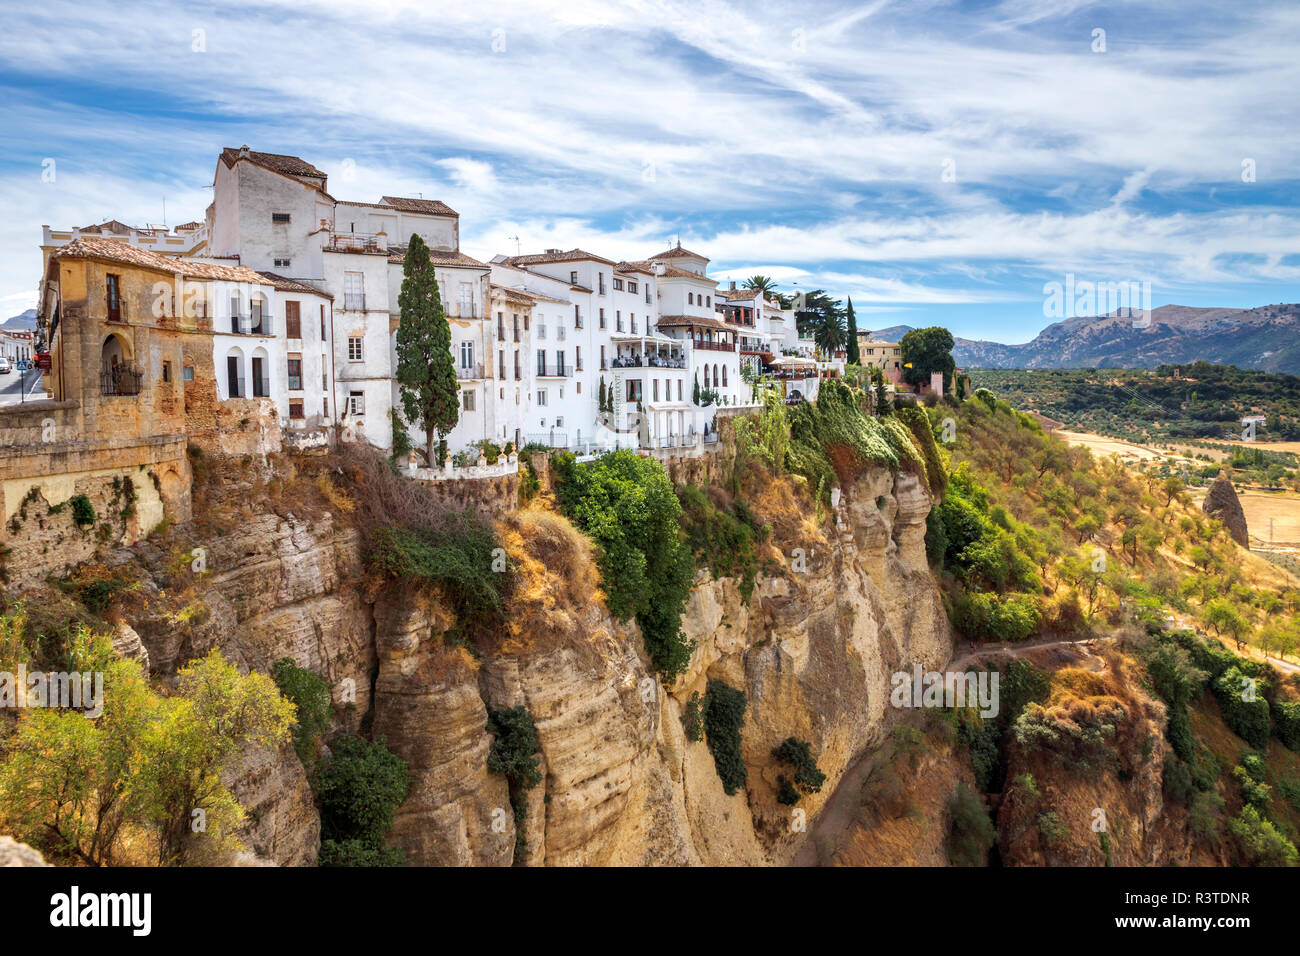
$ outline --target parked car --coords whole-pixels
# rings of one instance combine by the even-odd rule
[[[13,370],[8,359],[0,356],[0,374],[10,374]]]

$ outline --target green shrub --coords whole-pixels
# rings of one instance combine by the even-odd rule
[[[526,817],[528,804],[527,793],[542,780],[536,754],[541,750],[533,719],[524,705],[518,705],[512,708],[489,712],[488,731],[494,736],[487,762],[489,771],[503,774],[507,778],[516,831],[515,860],[520,862],[526,842]]]
[[[330,686],[321,676],[298,666],[289,658],[283,658],[273,665],[273,677],[281,693],[296,705],[296,718],[292,730],[294,748],[306,768],[311,769],[315,755],[315,742],[326,728],[332,713]]]
[[[767,531],[738,499],[730,512],[717,508],[702,489],[691,484],[676,489],[682,508],[682,527],[700,566],[709,568],[715,578],[734,577],[742,597],[747,603],[751,597],[759,569],[756,544],[766,537]]]
[[[571,454],[559,453],[553,458],[557,497],[566,515],[597,544],[608,608],[619,619],[635,618],[641,629],[644,645],[654,669],[666,683],[686,670],[693,646],[681,633],[681,618],[693,581],[693,563],[680,528],[682,509],[663,466],[651,458],[642,457],[627,449],[605,454],[590,464],[578,465]]]
[[[713,756],[716,770],[727,795],[734,795],[747,781],[747,772],[741,752],[741,729],[747,704],[745,693],[720,681],[711,679],[707,686],[704,716],[705,732],[709,749]]]
[[[72,497],[69,501],[71,505],[74,521],[78,526],[83,528],[93,526],[97,520],[97,514],[87,495],[79,494]]]
[[[982,866],[986,863],[988,851],[993,847],[997,835],[987,809],[979,797],[965,783],[959,783],[948,805],[950,820],[946,843],[947,858],[955,866]]]
[[[1273,706],[1274,726],[1274,733],[1282,744],[1288,749],[1294,751],[1300,751],[1300,702],[1283,700],[1276,700]]]
[[[385,847],[384,841],[391,827],[396,809],[408,794],[410,782],[406,760],[388,750],[383,736],[372,742],[348,733],[332,741],[330,755],[322,761],[316,792],[321,814],[321,846],[320,865],[400,865],[403,854]],[[382,862],[358,863],[362,858]]]
[[[1257,751],[1266,749],[1271,730],[1268,701],[1264,697],[1265,687],[1263,681],[1256,681],[1254,700],[1247,700],[1249,686],[1240,668],[1235,665],[1228,668],[1212,685],[1215,694],[1228,727]]]
[[[809,743],[790,736],[772,751],[773,756],[778,760],[788,764],[794,769],[793,780],[788,786],[784,775],[778,779],[781,786],[778,800],[783,804],[792,805],[803,795],[819,792],[826,779],[825,774],[819,770],[812,756]]]
[[[688,741],[697,742],[703,740],[704,733],[703,708],[699,692],[693,692],[687,702],[682,715],[682,721],[685,735]]]
[[[1260,866],[1296,866],[1298,861],[1296,847],[1268,820],[1253,806],[1247,805],[1242,807],[1240,815],[1228,821],[1228,829],[1234,840],[1238,862],[1245,865]]]
[[[408,529],[391,523],[375,528],[366,562],[373,573],[395,580],[411,580],[439,588],[452,605],[458,619],[493,615],[499,613],[509,576],[492,570],[498,543],[489,525],[473,511],[467,511],[459,515],[448,516],[445,527]]]

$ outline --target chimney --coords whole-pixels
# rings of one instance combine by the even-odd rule
[[[240,147],[239,153],[239,158],[248,158],[250,153],[249,146],[245,144]]]
[[[546,252],[547,256],[553,255],[561,250],[557,249],[547,249]]]
[[[384,251],[388,251],[388,237],[387,232],[381,229],[375,236],[377,245],[380,250]]]
[[[735,291],[736,287],[735,280],[731,280],[730,283],[730,291]]]

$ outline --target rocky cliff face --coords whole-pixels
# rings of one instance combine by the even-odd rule
[[[448,638],[455,622],[439,604],[400,590],[371,596],[360,587],[358,535],[329,516],[311,523],[264,514],[210,543],[201,595],[207,611],[180,625],[166,604],[163,572],[143,586],[154,601],[131,621],[158,675],[215,646],[248,667],[266,670],[285,656],[334,683],[339,720],[356,728],[369,711],[373,730],[409,762],[413,785],[393,827],[392,840],[414,865],[777,864],[788,861],[806,838],[790,808],[777,804],[773,748],[790,735],[809,741],[828,782],[799,806],[811,819],[857,754],[881,741],[896,717],[888,702],[890,674],[920,661],[927,669],[945,665],[952,647],[947,622],[923,554],[928,492],[913,476],[874,470],[846,491],[831,523],[811,536],[786,573],[762,578],[747,602],[734,581],[701,574],[682,623],[695,648],[688,671],[666,690],[649,673],[636,625],[614,621],[605,609],[588,543],[561,519],[546,512],[523,512],[506,520],[503,538],[521,579],[499,638],[472,654]],[[319,827],[301,765],[289,747],[279,754],[250,754],[231,785],[251,814],[244,838],[260,863],[310,864],[319,845]],[[747,706],[742,734],[748,784],[734,796],[725,795],[706,744],[686,739],[682,711],[713,677],[746,692]],[[538,728],[544,777],[530,797],[519,860],[507,781],[487,770],[488,712],[524,704]]]

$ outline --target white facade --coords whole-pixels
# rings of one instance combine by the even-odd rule
[[[35,334],[27,330],[6,330],[0,329],[0,358],[6,358],[12,367],[19,362],[32,362],[34,355],[34,346]]]

